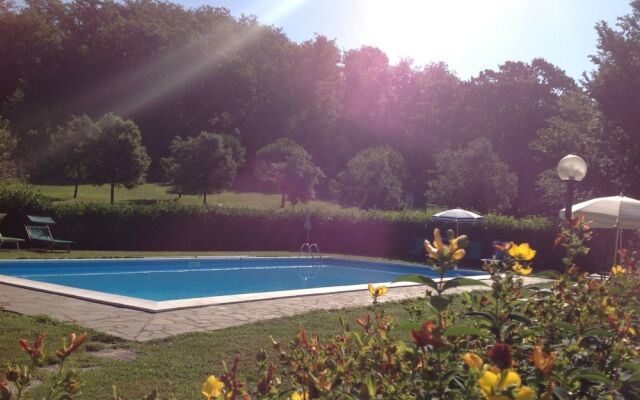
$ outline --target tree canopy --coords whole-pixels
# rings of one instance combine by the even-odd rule
[[[481,212],[496,211],[503,212],[509,209],[516,197],[517,191],[517,175],[511,171],[508,165],[502,161],[494,150],[490,142],[485,138],[476,138],[465,148],[453,151],[446,151],[438,155],[436,159],[436,179],[430,182],[427,197],[431,203],[451,208],[458,207],[475,209]]]
[[[185,138],[177,137],[173,140],[170,146],[170,157],[162,159],[163,167],[170,182],[178,193],[197,193],[203,195],[203,201],[206,205],[208,193],[218,192],[229,187],[235,178],[238,168],[245,163],[245,150],[237,138],[229,135],[201,132],[198,136]]]
[[[366,149],[356,154],[352,159],[348,161],[346,169],[338,174],[336,180],[331,187],[341,203],[366,209],[400,209],[406,204],[406,194],[404,190],[404,185],[407,175],[406,164],[401,154],[387,146],[378,146]]]
[[[110,202],[114,203],[114,193],[115,187],[121,185],[129,189],[144,183],[146,172],[151,162],[141,141],[140,131],[133,121],[109,113],[103,116],[97,123],[99,130],[97,137],[92,142],[89,150],[92,157],[92,161],[89,173],[91,181],[97,185],[110,184]]]
[[[282,138],[258,150],[255,171],[257,177],[261,180],[274,184],[281,193],[281,207],[285,207],[285,201],[289,200],[293,205],[299,202],[305,202],[315,196],[315,187],[324,175],[320,169],[314,164],[310,155],[302,146],[287,138]]]
[[[631,1],[632,12],[612,27],[603,22],[597,25],[598,51],[593,57],[596,66],[580,87],[558,67],[543,59],[511,60],[462,80],[443,61],[419,67],[407,59],[394,64],[382,50],[369,46],[341,51],[334,41],[320,35],[301,43],[292,42],[281,29],[261,23],[253,17],[233,17],[228,9],[208,6],[188,9],[166,1],[27,0],[23,2],[0,1],[0,114],[11,123],[11,133],[18,140],[13,155],[20,174],[33,180],[51,179],[51,171],[41,161],[60,138],[55,127],[65,125],[72,115],[85,115],[95,120],[108,113],[118,114],[138,126],[142,144],[153,161],[148,172],[150,180],[164,179],[161,159],[170,157],[172,140],[180,134],[185,141],[203,131],[232,133],[246,150],[247,162],[237,173],[243,187],[255,188],[261,186],[254,174],[257,151],[285,136],[300,144],[329,178],[335,178],[358,152],[371,147],[391,146],[406,160],[407,175],[404,187],[416,205],[426,204],[425,190],[438,178],[438,155],[462,150],[477,138],[484,137],[508,168],[517,175],[517,193],[506,212],[518,215],[547,212],[553,204],[540,199],[545,190],[539,184],[544,174],[550,184],[552,170],[564,150],[569,151],[564,133],[577,139],[577,150],[588,159],[593,148],[585,136],[608,144],[597,148],[601,158],[588,161],[592,167],[580,190],[584,193],[640,193],[636,183],[640,178],[640,122],[637,110],[640,106],[640,0]],[[318,185],[319,196],[329,196],[326,185]]]

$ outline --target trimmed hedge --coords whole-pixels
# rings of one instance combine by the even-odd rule
[[[111,205],[95,203],[17,209],[3,224],[3,233],[24,236],[24,221],[27,213],[38,213],[52,216],[57,222],[54,231],[55,236],[76,241],[79,248],[97,250],[200,251],[297,251],[307,238],[303,228],[304,214],[302,208],[289,207],[278,211],[236,208],[185,206],[170,202],[162,202],[155,205]],[[430,220],[431,213],[417,211],[391,212],[347,210],[331,214],[312,214],[311,241],[319,244],[321,252],[419,260],[425,259],[422,244],[424,238],[431,238],[435,226]],[[490,215],[483,223],[461,224],[461,233],[467,233],[474,243],[473,258],[491,257],[491,240],[497,240],[527,241],[540,252],[537,262],[555,266],[559,265],[560,256],[552,248],[556,230],[550,221],[540,218],[522,220]]]

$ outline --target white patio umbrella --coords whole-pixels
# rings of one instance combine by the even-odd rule
[[[478,221],[484,218],[480,215],[464,209],[456,208],[437,213],[432,216],[432,221],[447,222],[456,222],[456,237],[458,234],[459,222],[473,222]]]
[[[616,262],[621,233],[621,229],[640,229],[640,201],[629,197],[621,195],[617,196],[603,197],[589,200],[576,204],[572,206],[572,216],[583,216],[586,222],[590,222],[589,226],[592,228],[616,228],[616,234],[614,256],[614,266]],[[564,208],[560,212],[560,217],[564,216]]]

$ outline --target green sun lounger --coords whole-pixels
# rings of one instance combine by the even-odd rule
[[[52,218],[27,215],[27,219],[32,223],[40,224],[42,225],[25,225],[25,228],[29,244],[33,247],[41,247],[51,251],[58,247],[66,248],[67,251],[70,252],[70,246],[75,243],[74,241],[55,239],[52,235],[49,225],[55,224],[55,222]]]
[[[11,243],[16,245],[17,250],[20,250],[20,243],[24,243],[26,241],[23,239],[19,238],[7,237],[0,234],[0,249],[4,243]]]

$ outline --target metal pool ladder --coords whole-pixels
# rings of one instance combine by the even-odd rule
[[[322,256],[320,252],[319,247],[316,243],[310,243],[310,236],[311,224],[309,211],[305,208],[304,215],[304,228],[306,232],[306,237],[307,241],[301,245],[300,252],[302,257],[306,256],[310,263],[306,265],[301,265],[298,269],[301,278],[305,280],[314,279],[318,273],[318,264],[320,264]]]

